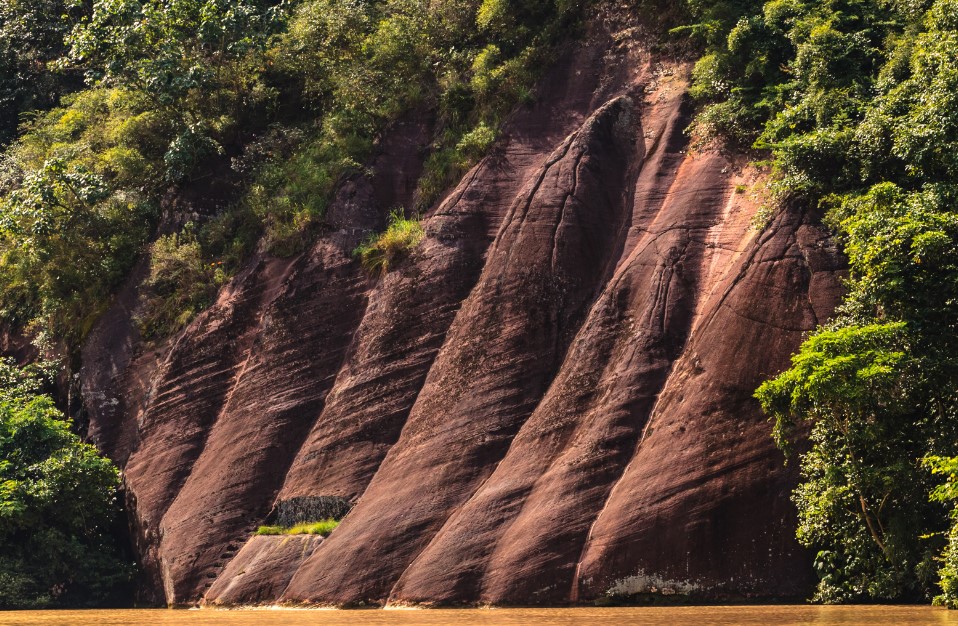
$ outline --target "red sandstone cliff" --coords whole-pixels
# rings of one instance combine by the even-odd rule
[[[840,295],[840,258],[814,216],[786,211],[760,232],[751,225],[757,202],[736,190],[753,176],[716,152],[690,153],[684,131],[688,122],[687,65],[656,57],[643,48],[636,30],[597,29],[585,42],[569,48],[542,82],[536,103],[513,114],[495,147],[425,219],[426,240],[400,267],[380,279],[365,275],[349,253],[368,232],[382,226],[387,209],[410,202],[430,130],[426,121],[399,123],[384,140],[371,176],[346,182],[327,216],[332,228],[306,254],[286,260],[258,257],[221,293],[218,302],[167,345],[149,352],[140,345],[133,322],[136,276],[91,336],[84,351],[83,389],[93,440],[121,464],[145,575],[144,596],[158,603],[565,602],[650,592],[727,596],[787,596],[803,594],[808,586],[806,557],[793,540],[792,482],[751,391],[782,368],[804,335],[830,314]],[[250,536],[278,506],[302,497],[355,505],[330,538]]]

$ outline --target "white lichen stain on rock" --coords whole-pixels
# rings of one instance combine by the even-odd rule
[[[689,595],[702,589],[702,586],[691,581],[670,580],[654,574],[646,574],[642,569],[637,574],[616,580],[605,594],[610,597],[652,593],[652,594],[671,595],[677,594],[684,595]]]

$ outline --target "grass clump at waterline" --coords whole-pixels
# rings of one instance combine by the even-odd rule
[[[402,210],[395,210],[390,215],[387,230],[380,234],[372,236],[354,250],[354,256],[358,257],[364,268],[371,273],[385,274],[401,259],[408,255],[421,242],[425,235],[424,229],[420,221],[415,218],[406,218]]]
[[[256,530],[255,534],[268,536],[279,535],[316,535],[327,536],[339,525],[340,521],[330,519],[320,521],[300,523],[291,527],[277,526],[261,526]]]

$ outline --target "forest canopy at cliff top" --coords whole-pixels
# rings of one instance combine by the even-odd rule
[[[439,121],[417,197],[420,208],[429,204],[490,146],[501,118],[516,104],[532,97],[534,69],[548,58],[552,46],[574,21],[575,5],[563,1],[425,0],[168,0],[44,0],[43,7],[18,0],[0,1],[0,101],[5,137],[14,136],[0,164],[0,317],[8,326],[45,334],[68,353],[77,347],[134,263],[150,245],[154,254],[141,325],[147,339],[169,336],[210,303],[213,295],[257,245],[282,257],[300,252],[321,225],[330,196],[343,177],[360,173],[381,132],[402,113],[416,106],[435,111]]]
[[[38,339],[62,354],[68,373],[79,367],[78,347],[138,259],[151,252],[139,325],[147,340],[169,337],[203,309],[256,247],[277,255],[295,255],[322,228],[326,204],[344,176],[360,174],[382,131],[415,106],[435,113],[438,125],[412,211],[428,206],[493,144],[501,120],[512,108],[535,97],[536,68],[545,64],[557,43],[573,36],[582,7],[572,0],[96,0],[0,0],[0,214],[0,324]],[[700,110],[691,131],[699,145],[717,139],[766,163],[778,210],[822,212],[850,261],[849,295],[837,316],[805,343],[790,369],[757,392],[784,449],[810,427],[812,447],[800,457],[803,480],[794,497],[800,513],[799,540],[815,549],[821,601],[922,599],[938,594],[949,606],[958,603],[958,526],[952,526],[958,466],[958,213],[958,0],[690,0],[672,3],[638,2],[627,10],[680,19],[670,36],[699,50],[692,91]],[[19,400],[15,411],[35,410],[52,419],[44,400]]]

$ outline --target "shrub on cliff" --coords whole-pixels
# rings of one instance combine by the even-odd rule
[[[419,220],[414,218],[406,218],[401,210],[397,210],[390,213],[389,223],[385,232],[371,237],[354,251],[365,269],[370,272],[384,274],[388,272],[398,261],[407,256],[419,245],[425,235],[424,230]]]
[[[222,269],[222,262],[208,262],[204,257],[200,243],[193,228],[187,228],[180,232],[158,238],[151,248],[150,273],[143,287],[146,293],[144,305],[145,312],[138,321],[142,335],[148,339],[167,336],[183,327],[192,317],[212,304],[217,290],[227,279]]]
[[[41,394],[42,378],[5,360],[0,362],[0,608],[63,606],[92,606],[115,603],[122,598],[132,574],[132,565],[123,559],[117,547],[116,526],[118,518],[117,494],[119,479],[116,467],[71,431],[71,424],[55,407],[51,399]]]

